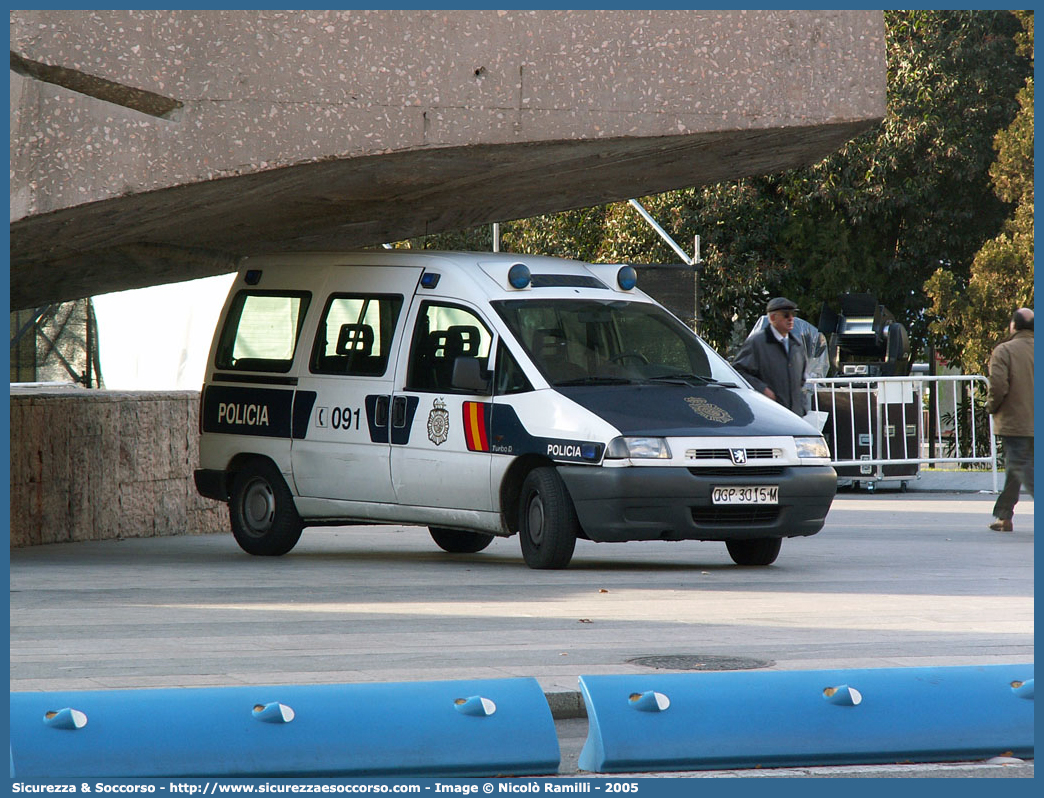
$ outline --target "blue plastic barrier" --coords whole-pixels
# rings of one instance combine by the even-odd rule
[[[10,693],[12,778],[208,776],[339,776],[390,775],[459,776],[556,774],[560,753],[552,715],[538,682],[528,679],[185,689]]]
[[[589,733],[578,762],[581,769],[594,772],[631,772],[904,762],[959,761],[991,757],[1004,753],[1025,758],[1033,755],[1033,664],[995,666],[770,672],[732,672],[579,677],[589,719]]]

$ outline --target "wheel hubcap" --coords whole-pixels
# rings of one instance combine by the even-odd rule
[[[531,541],[538,546],[542,543],[544,532],[543,528],[544,524],[544,510],[542,501],[539,495],[534,495],[529,502],[527,510],[527,530]]]
[[[254,480],[246,489],[243,502],[243,517],[248,528],[256,534],[263,534],[271,528],[274,519],[275,509],[275,498],[271,487],[265,480]]]

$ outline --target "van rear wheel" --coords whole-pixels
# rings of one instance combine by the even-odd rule
[[[519,532],[521,548],[526,565],[534,569],[560,569],[567,566],[572,557],[580,527],[572,501],[557,471],[551,467],[539,467],[528,474],[522,485],[519,508]]]
[[[726,541],[728,552],[735,563],[744,566],[766,566],[772,564],[776,559],[780,551],[782,538],[759,538],[746,540],[732,540]]]
[[[280,556],[290,551],[299,540],[303,526],[295,508],[292,495],[280,473],[270,461],[256,459],[250,461],[234,476],[228,505],[232,532],[239,546],[249,554],[263,556]]]
[[[483,550],[491,544],[494,535],[463,530],[459,530],[437,527],[429,527],[429,533],[437,545],[445,551],[452,553],[475,553]]]

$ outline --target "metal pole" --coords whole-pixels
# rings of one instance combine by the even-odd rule
[[[877,479],[883,478],[883,454],[884,444],[882,435],[887,442],[887,418],[884,407],[881,400],[881,388],[880,383],[877,383],[877,388],[873,390],[874,404],[875,406],[876,428],[874,432],[875,438],[874,442],[876,446],[875,452],[878,461],[877,472]],[[868,382],[868,393],[870,390],[870,383]]]
[[[699,252],[700,246],[700,237],[695,235],[694,246],[694,257],[690,257],[656,221],[641,204],[637,199],[630,199],[629,204],[637,210],[642,217],[654,230],[675,252],[682,260],[686,264],[693,267],[694,277],[694,313],[693,324],[694,330],[698,335],[701,321],[700,315],[699,294],[699,275],[698,268],[701,261]]]
[[[940,455],[936,448],[936,440],[938,436],[937,413],[932,413],[932,406],[935,405],[937,412],[939,399],[938,392],[939,383],[931,380],[927,405],[928,409],[928,427],[929,455],[933,458]],[[929,349],[928,355],[929,361],[929,377],[937,376],[936,351],[933,344]]]
[[[660,236],[682,259],[686,264],[691,266],[695,265],[695,261],[688,255],[683,250],[674,240],[655,220],[639,202],[635,198],[628,201],[640,214],[645,220]]]
[[[493,252],[500,252],[500,227],[499,223],[493,223],[492,226],[493,248]]]
[[[93,345],[92,325],[91,299],[87,298],[85,312],[86,321],[85,326],[85,347],[86,351],[85,368],[85,388],[92,388],[92,343]]]
[[[699,293],[699,268],[702,261],[700,253],[700,237],[698,234],[694,236],[694,258],[692,263],[694,279],[694,330],[699,335],[701,324],[701,320]]]

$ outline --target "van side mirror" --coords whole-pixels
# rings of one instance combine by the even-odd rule
[[[491,375],[482,368],[482,364],[478,358],[467,356],[457,356],[454,361],[451,379],[451,388],[465,390],[471,393],[483,395],[491,395]]]

